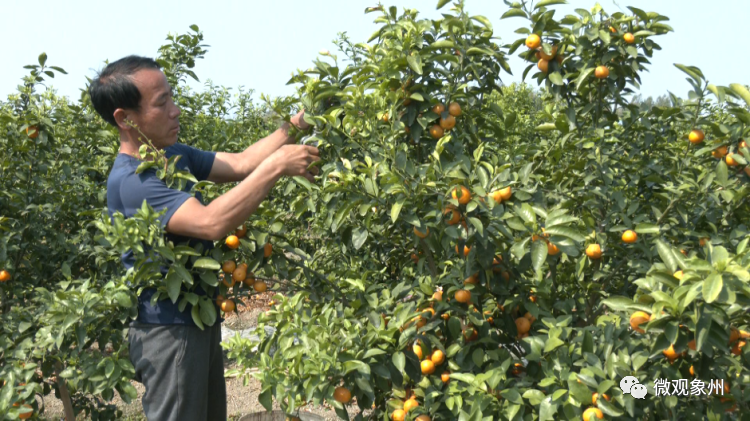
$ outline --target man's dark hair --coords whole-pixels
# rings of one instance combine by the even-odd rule
[[[138,111],[141,98],[141,94],[130,77],[141,69],[160,69],[159,63],[150,58],[131,55],[108,64],[90,84],[88,92],[94,108],[99,115],[107,122],[113,126],[118,127],[113,115],[114,111],[119,108]]]

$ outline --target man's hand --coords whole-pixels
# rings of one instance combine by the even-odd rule
[[[304,118],[304,110],[302,110],[290,119],[291,123],[301,130],[305,130],[311,126],[308,123],[304,121],[303,116]]]
[[[319,151],[316,147],[305,145],[284,145],[265,160],[264,164],[269,165],[280,169],[282,174],[286,176],[301,176],[306,178],[312,182],[316,181],[314,177],[319,173],[319,169],[315,166],[310,169],[310,165],[320,160]]]

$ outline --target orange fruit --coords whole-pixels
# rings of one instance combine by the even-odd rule
[[[633,34],[631,33],[627,33],[623,35],[623,40],[628,44],[632,44],[635,42],[635,38]]]
[[[510,186],[507,187],[502,189],[500,189],[500,194],[501,198],[505,201],[510,199],[512,195],[512,191]]]
[[[502,203],[502,196],[500,190],[496,190],[490,194],[490,197],[498,204]]]
[[[410,105],[412,101],[411,98],[406,98],[405,100],[404,98],[403,105],[406,106]],[[407,128],[408,130],[408,127]]]
[[[425,227],[425,231],[424,232],[420,232],[416,226],[413,229],[415,235],[420,238],[422,239],[426,238],[429,234],[429,227]]]
[[[746,339],[750,338],[750,333],[746,331],[743,330],[739,330],[740,336],[741,337],[739,338]]]
[[[536,319],[530,312],[526,312],[523,317],[527,319],[531,323],[533,323]]]
[[[747,176],[750,177],[750,166],[746,166],[748,167],[745,167],[743,171],[744,171]]]
[[[549,69],[549,61],[544,59],[540,59],[538,62],[537,66],[540,71],[544,73],[547,73]]]
[[[540,47],[541,45],[541,39],[539,35],[535,34],[530,34],[527,38],[525,42],[526,46],[530,49],[535,49]]]
[[[25,404],[22,406],[32,409],[32,411],[20,414],[18,416],[19,419],[26,419],[30,418],[33,414],[33,408],[29,405],[27,404]]]
[[[605,418],[603,413],[600,409],[591,407],[592,408],[589,408],[584,411],[582,419],[585,421],[589,421],[591,419],[601,419]]]
[[[439,122],[440,127],[447,131],[448,130],[450,130],[455,127],[456,121],[455,117],[451,115],[449,115],[445,118],[441,118]]]
[[[596,260],[601,258],[602,257],[602,253],[601,248],[599,244],[591,244],[586,248],[585,253],[589,258]]]
[[[411,257],[411,258],[415,264],[418,263],[419,259],[419,257],[414,253],[412,253],[410,257]]]
[[[695,351],[696,349],[696,342],[695,340],[691,340],[688,344],[688,348],[691,350]]]
[[[266,243],[264,246],[264,258],[267,258],[271,256],[272,252],[272,246],[270,243]]]
[[[26,133],[28,137],[32,139],[36,139],[37,138],[39,134],[39,130],[37,126],[36,125],[32,125],[26,128]]]
[[[445,108],[443,104],[441,103],[439,103],[434,106],[433,105],[432,111],[437,114],[442,114],[445,110]]]
[[[257,281],[253,283],[253,289],[257,292],[265,292],[267,289],[267,285],[265,282],[261,281]]]
[[[541,53],[539,50],[537,50],[534,55],[537,60],[540,60],[542,58]]]
[[[423,374],[427,375],[432,374],[435,370],[435,364],[431,361],[433,360],[422,360],[420,366],[421,364],[421,370]]]
[[[392,413],[391,418],[393,421],[404,421],[405,419],[405,411],[401,409],[397,409]]]
[[[415,421],[431,421],[431,419],[428,415],[424,415],[424,414],[415,418]]]
[[[221,295],[218,295],[215,301],[215,304],[216,302],[217,306],[221,306],[221,304],[225,299],[225,297]]]
[[[597,66],[595,70],[595,77],[599,79],[604,79],[608,77],[610,72],[608,67],[604,66]]]
[[[458,290],[455,294],[455,299],[460,303],[467,303],[471,301],[471,292],[467,290]]]
[[[244,224],[242,225],[236,229],[234,235],[238,237],[238,238],[242,238],[246,235],[247,231],[247,228]]]
[[[634,232],[636,231],[630,230],[626,230],[622,235],[622,241],[629,244],[635,243],[637,239],[637,233]]]
[[[558,54],[560,55],[557,55],[556,60],[559,64],[562,64],[564,60],[564,58],[562,54]]]
[[[436,366],[440,365],[445,361],[445,357],[444,353],[440,350],[435,350],[430,357],[430,359],[433,363]]]
[[[558,50],[558,46],[557,45],[553,45],[550,54],[546,54],[542,48],[540,51],[540,58],[547,61],[551,61],[556,55]]]
[[[467,204],[471,199],[471,193],[466,187],[462,186],[457,186],[452,190],[451,195],[452,198],[458,200],[459,203],[463,205]],[[460,198],[458,195],[460,189]]]
[[[339,402],[343,404],[344,404],[348,403],[351,399],[352,396],[350,390],[344,387],[337,387],[334,392],[334,399]]]
[[[592,404],[595,405],[597,404],[597,401],[599,397],[599,394],[597,393],[593,393],[592,398]],[[602,394],[601,397],[607,401],[610,401],[610,397],[606,394]]]
[[[553,256],[558,254],[560,250],[559,249],[557,246],[552,243],[548,243],[547,245],[548,249],[548,254]]]
[[[404,410],[405,412],[409,412],[410,410],[419,406],[419,404],[416,399],[412,397],[407,400],[404,404]]]
[[[389,120],[389,116],[387,112],[384,114],[383,114],[382,118],[383,122],[386,122],[386,124]]]
[[[523,371],[524,367],[522,363],[515,363],[512,372],[512,374],[517,375],[521,374]]]
[[[712,151],[712,156],[716,158],[722,158],[726,156],[728,152],[728,148],[726,145],[718,148]]]
[[[737,356],[741,355],[742,351],[742,348],[746,345],[745,341],[739,340],[741,341],[736,342],[731,351],[732,353],[733,354]]]
[[[229,299],[222,301],[220,305],[222,311],[226,313],[230,313],[234,312],[235,308],[235,304],[233,300]]]
[[[231,288],[233,287],[235,283],[235,279],[231,277],[224,277],[222,282],[224,286],[228,287],[226,288]]]
[[[423,353],[420,345],[416,345],[415,343],[412,348],[413,352],[417,355],[418,359],[421,360],[423,359]]]
[[[670,361],[673,361],[679,357],[679,356],[674,349],[673,345],[669,345],[671,346],[667,349],[663,351],[663,353]]]
[[[702,247],[706,245],[708,238],[704,237],[699,239],[699,245]]]
[[[466,257],[470,252],[471,248],[469,246],[465,245],[463,251],[463,256],[461,257]],[[461,254],[459,250],[458,245],[455,246],[456,254],[457,252],[460,256]]]
[[[6,270],[0,270],[0,282],[6,282],[10,280],[11,278],[11,277],[10,273]]]
[[[448,371],[446,371],[441,374],[441,380],[444,384],[445,383],[449,382],[450,378],[450,372]]]
[[[690,142],[694,144],[697,144],[703,142],[704,138],[705,138],[703,130],[695,129],[690,132],[688,137]]]
[[[674,277],[681,280],[683,278],[684,274],[682,270],[679,270],[673,274]]]
[[[501,275],[505,281],[509,281],[510,279],[510,273],[506,271],[503,271],[501,274]]]
[[[448,225],[454,225],[460,222],[461,218],[461,216],[457,209],[452,205],[448,205],[448,206],[443,212],[444,215],[451,213],[451,217],[447,222]]]
[[[460,116],[462,112],[460,104],[456,102],[451,102],[449,105],[448,110],[449,114],[455,117],[456,117]]]
[[[730,331],[729,340],[729,344],[730,344],[736,341],[740,338],[740,334],[739,330],[733,327],[732,327]]]
[[[694,366],[692,364],[689,369],[689,374],[690,372],[691,376],[695,376]]]
[[[442,301],[442,291],[438,291],[433,294],[432,298],[437,301]]]
[[[236,249],[238,248],[240,244],[239,239],[236,235],[231,235],[226,238],[225,243],[230,249]]]
[[[738,164],[738,163],[733,157],[733,153],[728,153],[725,158],[726,164],[729,166],[737,166]]]
[[[747,148],[747,142],[745,140],[741,140],[741,142],[739,144],[739,148]]]
[[[230,260],[231,261],[225,261],[222,265],[222,271],[226,273],[232,273],[236,268],[236,264],[235,262]]]
[[[518,334],[521,334],[528,333],[530,329],[531,324],[529,320],[524,317],[520,317],[515,320],[515,324],[517,328]]]
[[[618,31],[612,26],[610,26],[609,29],[611,33],[615,33]]]
[[[438,125],[433,125],[430,129],[430,133],[431,137],[435,139],[439,139],[443,137],[444,133],[444,132],[443,128]]]
[[[241,268],[236,268],[232,273],[232,278],[235,283],[238,282],[243,282],[246,278],[246,272],[243,268],[239,267]]]
[[[649,321],[650,321],[650,315],[642,311],[636,311],[631,315],[630,320],[630,324],[632,329],[639,333],[645,333],[645,331],[638,326]]]

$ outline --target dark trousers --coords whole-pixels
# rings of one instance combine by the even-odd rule
[[[129,345],[130,359],[135,368],[135,380],[146,386],[142,401],[145,415],[149,421],[200,421],[227,420],[226,390],[221,342],[221,329],[218,320],[215,325],[202,330],[194,326],[172,325],[153,325],[134,322],[129,327]]]

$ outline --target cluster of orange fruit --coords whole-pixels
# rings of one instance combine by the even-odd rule
[[[430,128],[429,132],[432,138],[437,139],[442,138],[445,132],[451,130],[456,124],[456,117],[460,116],[462,112],[460,104],[456,102],[451,102],[448,107],[448,114],[444,116],[446,110],[444,104],[439,103],[432,107],[432,111],[440,116],[439,124],[435,124]]]
[[[554,43],[549,54],[545,53],[541,47],[542,43],[541,37],[537,34],[530,34],[525,41],[526,46],[531,50],[536,50],[535,56],[538,60],[537,67],[541,72],[545,74],[549,72],[549,65],[551,61],[555,59],[560,65],[564,60],[563,54],[558,54],[558,45]],[[609,68],[604,65],[600,65],[595,68],[594,74],[597,79],[605,79],[609,76],[610,72]],[[635,44],[635,36],[631,33],[628,32],[623,35],[623,39],[626,44]],[[611,32],[617,32],[614,28],[610,27]]]
[[[242,225],[231,235],[226,238],[225,243],[227,247],[233,250],[239,248],[240,244],[239,239],[244,237],[247,232],[246,226]],[[264,246],[264,258],[271,257],[273,249],[271,243],[266,243]]]
[[[257,280],[252,272],[247,272],[248,266],[245,262],[237,265],[235,261],[228,260],[222,264],[222,273],[218,276],[224,286],[231,289],[237,283],[242,283],[248,288],[252,288],[257,292],[265,292],[267,289],[267,284],[263,281]],[[233,300],[224,298],[220,294],[215,301],[225,313],[232,313],[235,309],[235,304]],[[230,276],[224,275],[229,274]]]

